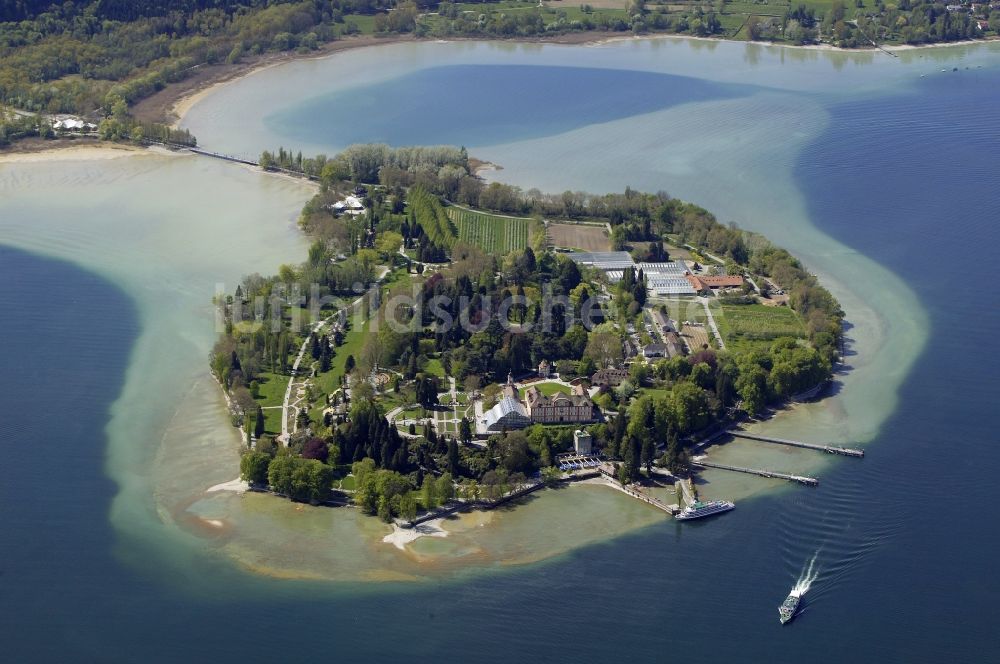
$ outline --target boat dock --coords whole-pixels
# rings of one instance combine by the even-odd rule
[[[636,489],[631,488],[620,483],[614,474],[613,467],[608,464],[603,464],[597,468],[598,472],[606,478],[613,487],[640,501],[671,515],[675,515],[675,510],[668,505],[656,498]]]
[[[716,463],[703,460],[693,460],[691,464],[697,466],[744,473],[751,474],[767,478],[781,479],[795,482],[809,486],[818,486],[819,480],[815,478],[760,469],[755,469]]]
[[[836,446],[810,443],[749,433],[737,430],[732,430],[727,432],[734,437],[809,449],[813,449],[829,453],[858,458],[864,457],[864,451],[860,449],[855,449]]]

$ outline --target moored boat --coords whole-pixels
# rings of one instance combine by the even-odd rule
[[[728,511],[734,509],[735,503],[728,501],[715,501],[705,502],[697,501],[686,507],[674,517],[679,520],[689,520],[706,517]]]

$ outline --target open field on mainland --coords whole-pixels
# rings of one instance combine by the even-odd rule
[[[488,12],[511,14],[522,12],[539,12],[546,24],[551,23],[563,16],[568,21],[580,21],[586,16],[596,20],[600,17],[626,19],[625,0],[596,0],[592,3],[581,3],[563,2],[562,0],[545,2],[541,5],[535,0],[501,0],[497,2],[464,2],[455,3],[455,9],[460,13],[470,13],[476,15]],[[447,21],[441,14],[434,12],[421,15],[421,22],[431,27],[444,25]],[[588,11],[583,9],[583,5],[589,5]]]
[[[550,223],[547,227],[547,240],[552,247],[573,248],[585,251],[611,251],[611,244],[606,228],[600,225],[556,223]]]
[[[459,240],[479,247],[490,254],[504,255],[514,250],[522,250],[529,246],[532,219],[499,216],[452,206],[447,208],[447,214],[457,228]]]

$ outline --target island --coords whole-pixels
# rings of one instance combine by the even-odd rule
[[[820,396],[842,354],[842,312],[835,298],[792,256],[756,233],[721,224],[707,210],[660,193],[589,194],[570,191],[552,195],[479,179],[475,169],[484,167],[462,148],[354,145],[334,157],[308,157],[282,149],[261,154],[261,167],[317,180],[320,191],[304,206],[299,224],[313,240],[306,260],[269,276],[251,274],[217,299],[221,334],[211,355],[211,369],[226,393],[233,424],[244,433],[240,475],[250,488],[317,505],[350,505],[404,528],[460,510],[492,507],[558,483],[595,478],[672,514],[698,499],[692,479],[708,444],[742,419],[766,416],[786,402]]]

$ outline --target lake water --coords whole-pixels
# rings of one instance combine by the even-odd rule
[[[976,661],[998,655],[989,617],[998,588],[991,561],[1000,533],[990,509],[1000,457],[995,445],[996,366],[989,344],[1000,326],[997,297],[989,282],[1000,200],[1000,53],[995,46],[910,52],[896,59],[654,39],[595,47],[423,44],[360,50],[261,72],[206,99],[185,120],[207,147],[249,155],[276,145],[330,153],[350,142],[380,138],[400,143],[465,142],[473,154],[504,166],[494,178],[550,190],[666,189],[791,248],[837,292],[852,324],[851,371],[840,378],[835,396],[768,422],[767,430],[803,438],[867,444],[864,461],[734,443],[717,453],[720,459],[757,459],[822,476],[818,490],[779,486],[754,478],[707,474],[707,494],[753,496],[719,521],[682,525],[648,516],[614,492],[584,487],[548,494],[489,523],[460,523],[452,535],[402,556],[356,537],[379,527],[277,502],[201,493],[235,474],[235,444],[203,365],[213,334],[209,300],[217,282],[231,283],[252,267],[264,272],[305,253],[292,221],[308,191],[299,184],[204,160],[150,155],[100,162],[0,165],[0,245],[3,312],[0,389],[9,423],[0,436],[8,466],[0,524],[7,538],[2,561],[5,648],[16,660],[233,660],[321,655],[370,661],[428,660],[655,661],[684,656],[710,661]],[[794,625],[779,629],[774,609],[812,558],[819,574]],[[357,583],[395,571],[420,583]],[[515,568],[534,554],[553,558]],[[244,573],[232,561],[273,576]],[[326,576],[339,582],[277,577]]]

